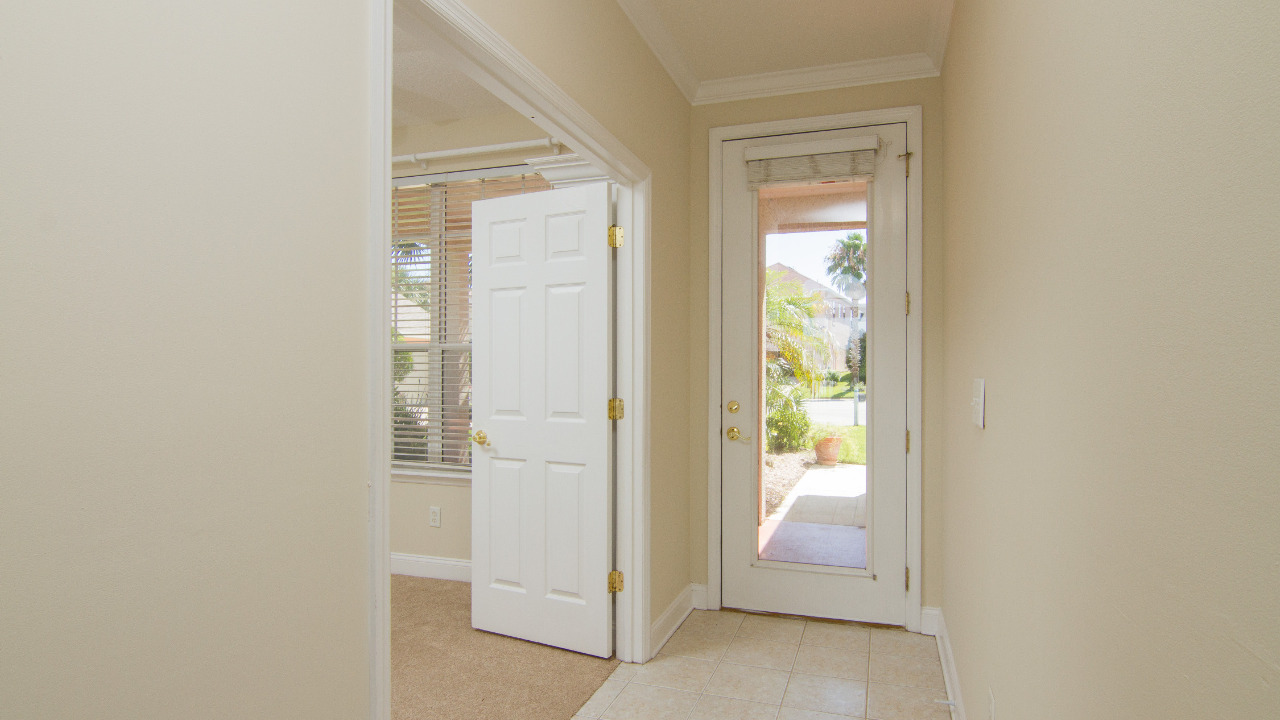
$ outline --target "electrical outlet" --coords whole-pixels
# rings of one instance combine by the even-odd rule
[[[989,720],[996,720],[996,703],[993,691],[990,687],[988,688],[989,694]]]
[[[439,507],[432,506],[429,510],[429,526],[438,528],[441,527],[441,512]]]

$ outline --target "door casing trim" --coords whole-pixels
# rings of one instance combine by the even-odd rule
[[[707,608],[720,609],[722,594],[722,479],[719,455],[723,396],[721,366],[722,338],[722,176],[723,142],[749,138],[905,122],[912,169],[907,179],[907,288],[912,297],[907,323],[907,424],[913,440],[907,459],[907,566],[913,579],[906,596],[906,629],[919,632],[921,625],[922,456],[925,439],[922,432],[923,264],[923,177],[922,106],[908,106],[897,108],[710,128],[709,137],[708,333],[708,421],[707,425],[708,469],[707,483],[708,523],[708,565]]]

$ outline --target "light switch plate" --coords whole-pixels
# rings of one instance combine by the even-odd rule
[[[429,509],[429,526],[438,528],[441,527],[441,515],[440,508],[432,505]]]
[[[975,425],[980,428],[985,428],[985,379],[978,378],[973,380],[973,396],[971,400],[972,418]]]

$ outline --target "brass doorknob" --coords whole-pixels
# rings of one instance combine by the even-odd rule
[[[476,431],[473,435],[473,440],[479,445],[489,447],[492,443],[488,440],[487,435],[484,431]]]
[[[727,406],[728,413],[737,413],[740,408],[740,404],[736,401],[730,401]]]
[[[740,430],[736,427],[729,427],[727,430],[726,435],[728,439],[734,441],[738,440],[741,436]]]

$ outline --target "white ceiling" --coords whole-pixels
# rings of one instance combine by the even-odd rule
[[[791,93],[937,75],[941,70],[953,0],[703,0],[617,0],[684,94],[696,104]]]
[[[431,48],[431,44],[422,33],[411,30],[397,22],[393,34],[393,124],[397,126],[438,125],[466,119],[512,112],[506,104],[469,78],[450,61]]]

